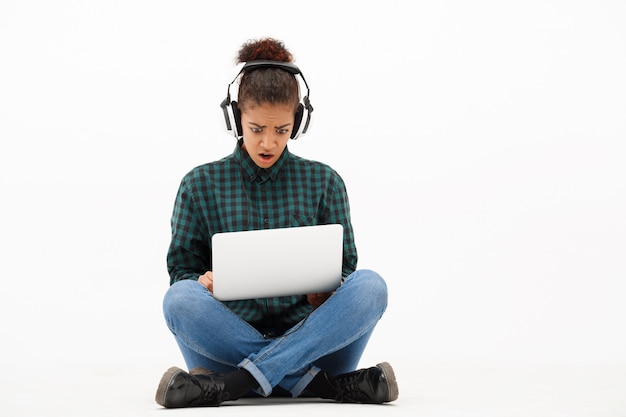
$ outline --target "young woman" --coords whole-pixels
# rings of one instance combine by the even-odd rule
[[[370,368],[355,370],[372,332],[387,307],[387,288],[383,279],[373,271],[356,269],[357,257],[346,189],[342,178],[328,165],[300,158],[289,152],[287,142],[306,131],[312,109],[306,95],[301,99],[299,78],[305,79],[292,61],[292,56],[281,41],[267,38],[246,42],[239,51],[238,61],[245,64],[240,74],[237,101],[226,99],[222,105],[229,125],[238,139],[234,152],[223,159],[194,168],[182,180],[176,199],[172,219],[172,237],[167,259],[171,285],[164,298],[164,315],[185,359],[189,373],[173,366],[164,374],[156,392],[156,402],[165,407],[216,406],[225,401],[252,395],[288,394],[292,396],[314,396],[342,402],[385,403],[397,399],[398,389],[392,367],[385,362]],[[213,297],[211,237],[219,232],[317,225],[342,224],[344,232],[342,284],[333,293],[313,294],[296,294],[292,296],[221,302]]]

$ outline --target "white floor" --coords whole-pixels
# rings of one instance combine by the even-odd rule
[[[518,416],[531,417],[626,416],[626,363],[549,364],[473,363],[399,363],[395,364],[400,390],[400,397],[396,402],[383,406],[369,405],[338,404],[317,400],[265,399],[247,399],[224,404],[220,408],[164,410],[154,402],[154,394],[161,375],[167,368],[93,365],[74,365],[54,366],[50,369],[6,370],[0,382],[1,415],[9,417],[62,416],[86,416],[95,417],[106,416],[199,415],[248,415],[252,411],[255,416],[332,415],[344,416],[352,412],[365,416],[395,415],[408,416],[490,416],[499,417]]]

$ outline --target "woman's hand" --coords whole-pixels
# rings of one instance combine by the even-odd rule
[[[325,293],[307,294],[307,300],[309,304],[316,308],[318,307],[326,301],[334,292],[329,292]]]
[[[198,282],[205,287],[208,291],[212,293],[213,291],[213,278],[212,271],[208,271],[199,277]]]

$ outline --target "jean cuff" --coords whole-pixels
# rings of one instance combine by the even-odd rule
[[[302,377],[290,391],[293,397],[295,398],[301,395],[302,393],[317,374],[321,369],[313,365]]]
[[[266,397],[270,395],[272,391],[272,387],[267,379],[256,366],[255,364],[248,359],[245,359],[237,366],[246,370],[255,378],[258,383],[260,387],[260,394]]]

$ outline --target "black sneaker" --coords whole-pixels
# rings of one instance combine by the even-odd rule
[[[226,399],[224,393],[224,375],[209,371],[194,374],[188,373],[177,367],[171,367],[163,376],[158,387],[156,394],[156,402],[160,405],[167,408],[195,407],[208,406],[218,406]]]
[[[336,376],[335,380],[337,384],[337,395],[334,399],[339,402],[349,403],[380,404],[393,401],[398,398],[398,388],[394,372],[390,364],[386,362],[383,362],[374,367],[359,370]]]

